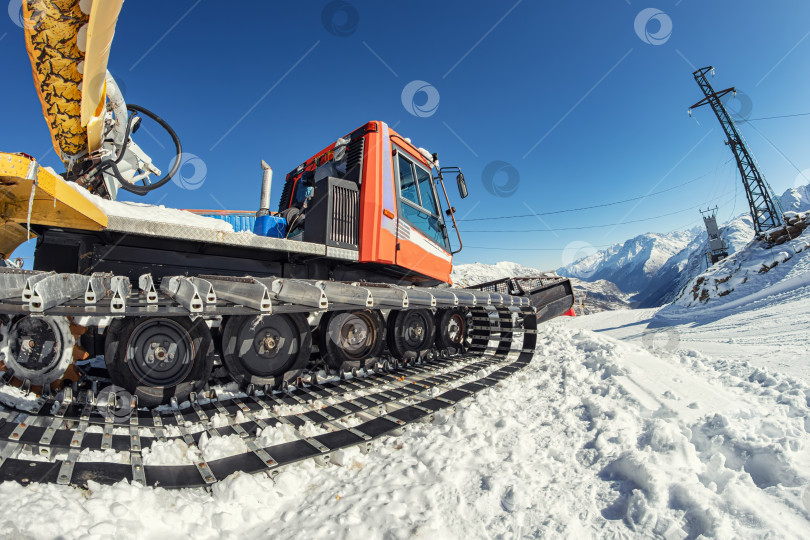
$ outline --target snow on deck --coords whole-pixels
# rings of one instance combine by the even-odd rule
[[[106,199],[91,193],[74,182],[68,182],[68,184],[109,216],[139,219],[144,221],[177,225],[185,225],[220,231],[233,232],[233,228],[230,224],[223,220],[201,216],[184,210],[170,208],[160,205],[156,205],[126,201],[114,201]]]
[[[414,424],[401,435],[382,438],[366,456],[353,449],[337,453],[334,465],[322,467],[310,460],[287,468],[274,480],[239,473],[214,486],[210,494],[202,490],[167,491],[120,483],[114,486],[92,485],[89,491],[54,485],[0,484],[0,496],[15,508],[0,518],[0,537],[28,534],[38,538],[142,537],[259,538],[269,535],[280,538],[479,538],[651,536],[676,539],[709,536],[726,538],[771,535],[781,538],[801,537],[810,529],[809,387],[803,382],[753,367],[745,360],[719,362],[690,347],[653,352],[602,333],[572,327],[572,323],[599,319],[601,315],[543,324],[534,361],[522,371],[457,406],[456,413],[440,413],[432,424]],[[161,448],[169,460],[183,448]]]

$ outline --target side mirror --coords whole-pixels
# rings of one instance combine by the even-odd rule
[[[457,181],[460,197],[463,199],[467,197],[469,193],[466,184],[465,178],[462,172],[457,175]]]

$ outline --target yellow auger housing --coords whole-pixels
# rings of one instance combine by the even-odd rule
[[[26,46],[32,66],[34,81],[43,109],[43,114],[48,124],[55,150],[69,169],[73,160],[100,147],[103,134],[103,122],[106,97],[106,72],[112,38],[123,0],[84,1],[72,0],[23,0],[23,12]]]

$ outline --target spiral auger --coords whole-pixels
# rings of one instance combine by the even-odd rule
[[[7,293],[0,303],[3,315],[0,345],[6,367],[0,382],[20,387],[7,391],[20,399],[0,409],[0,480],[85,485],[90,480],[106,484],[124,480],[168,488],[205,487],[236,472],[276,474],[281,467],[309,458],[326,465],[334,451],[354,446],[366,452],[373,441],[433,416],[490,387],[529,364],[535,351],[538,315],[529,297],[462,289],[416,289],[392,286],[308,282],[304,280],[202,277],[165,277],[157,287],[149,275],[141,278],[135,290],[111,274],[86,276],[13,270],[0,272]],[[131,372],[143,378],[159,376],[137,370],[170,365],[169,356],[183,357],[183,348],[196,351],[194,338],[183,346],[182,325],[144,324],[162,317],[170,321],[182,317],[190,324],[226,320],[219,333],[238,336],[230,362],[242,362],[241,370],[230,369],[231,378],[240,384],[239,392],[224,392],[217,380],[206,378],[184,395],[175,394],[163,405],[150,394],[117,385],[116,373],[81,365],[75,380],[50,376],[21,379],[20,367],[34,368],[83,346],[89,341],[64,329],[104,321],[108,333],[128,324],[140,330],[118,338],[146,355],[129,358],[141,364]],[[353,313],[358,310],[388,313],[389,327],[401,332],[402,339],[361,363],[336,366],[300,343],[281,378],[253,374],[251,362],[273,352],[278,337],[272,331],[251,333],[247,342],[258,345],[256,356],[251,358],[238,343],[246,321],[261,329],[261,321],[270,316],[300,316],[306,322],[306,314]],[[362,331],[380,326],[373,317],[358,317],[344,336],[358,351],[379,350]],[[186,461],[171,465],[154,464],[149,455],[168,441],[180,441],[188,448]],[[206,457],[205,440],[234,436],[240,441],[234,455]],[[434,319],[447,322],[446,341],[437,339]],[[97,452],[119,453],[121,462],[112,463]],[[288,441],[277,443],[272,430],[282,430]],[[41,389],[37,397],[21,398],[33,390],[35,381]],[[389,323],[394,312],[401,325]],[[180,376],[167,368],[167,376]],[[251,376],[239,379],[233,373]]]

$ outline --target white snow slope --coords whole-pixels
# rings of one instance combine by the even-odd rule
[[[673,539],[705,537],[728,538],[801,538],[810,531],[810,387],[803,381],[755,367],[760,348],[726,359],[715,359],[700,351],[699,329],[690,334],[696,341],[652,350],[577,326],[622,326],[640,313],[637,309],[553,321],[542,326],[535,359],[527,368],[473,398],[459,403],[454,413],[439,414],[433,423],[412,425],[401,435],[382,438],[366,456],[352,449],[334,456],[338,465],[320,466],[311,461],[288,467],[273,481],[263,476],[235,475],[214,486],[210,493],[200,490],[167,491],[122,483],[112,486],[92,485],[88,491],[54,485],[0,484],[6,510],[0,517],[0,538],[189,538],[202,539],[281,538],[557,538],[649,537]],[[224,440],[216,451],[221,454],[244,443]],[[747,330],[756,334],[759,325],[752,321]]]
[[[755,241],[733,255],[719,262],[687,283],[679,293],[674,303],[663,311],[671,316],[690,316],[694,310],[687,308],[704,304],[713,311],[719,310],[726,312],[763,299],[772,302],[771,298],[778,294],[789,299],[796,290],[810,284],[810,228],[806,228],[800,235],[782,244],[768,248],[763,242]],[[810,222],[810,214],[789,214],[798,218],[802,216]]]
[[[215,486],[210,494],[200,490],[167,491],[120,483],[112,487],[94,486],[88,491],[53,485],[20,486],[9,482],[0,485],[0,497],[14,508],[0,517],[0,536],[23,538],[262,538],[428,538],[619,537],[633,535],[672,538],[761,536],[770,532],[781,538],[802,537],[810,525],[807,398],[810,388],[798,381],[752,370],[745,362],[716,362],[691,349],[658,355],[603,335],[553,322],[542,328],[536,359],[528,368],[429,424],[414,426],[398,437],[386,437],[366,456],[352,450],[337,458],[344,466],[321,467],[310,461],[288,468],[274,482],[263,476],[236,475]]]

